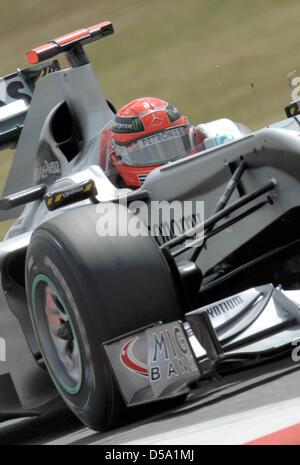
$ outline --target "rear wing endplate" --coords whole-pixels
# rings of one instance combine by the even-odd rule
[[[71,66],[79,66],[88,63],[88,60],[83,50],[83,46],[94,41],[104,38],[109,35],[113,34],[114,30],[111,21],[106,21],[87,28],[83,28],[50,41],[43,45],[33,49],[26,53],[26,56],[30,64],[36,64],[44,60],[52,58],[64,52]]]

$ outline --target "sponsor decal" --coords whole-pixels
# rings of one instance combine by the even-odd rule
[[[75,185],[69,189],[64,189],[64,190],[52,192],[44,196],[45,201],[48,209],[51,211],[62,206],[70,203],[79,201],[87,199],[97,195],[97,189],[94,180],[87,180],[80,184]]]
[[[40,178],[43,179],[49,176],[54,176],[59,175],[61,174],[61,170],[59,162],[57,161],[48,162],[47,160],[43,160],[41,163],[40,168]]]
[[[163,378],[168,379],[185,376],[198,371],[195,361],[181,327],[172,325],[174,326],[158,332],[153,332],[151,337],[150,346],[152,348],[149,360],[149,366],[139,360],[133,353],[135,343],[139,338],[139,336],[133,337],[122,346],[120,357],[123,366],[139,375],[146,376],[150,376],[150,381],[155,382],[159,381]]]
[[[187,386],[199,378],[200,373],[191,347],[180,321],[170,323],[154,325],[136,333],[117,340],[104,343],[104,347],[116,377],[119,383],[122,394],[128,405],[136,405],[140,403],[161,397],[172,397],[187,392]]]
[[[85,192],[85,186],[80,186],[69,190],[62,193],[62,197],[65,198],[66,198],[74,194],[78,193]]]
[[[162,112],[161,111],[159,112],[156,111],[151,113],[147,116],[147,122],[150,126],[154,127],[158,127],[162,125],[164,121],[164,116]]]
[[[145,129],[141,120],[137,117],[126,117],[116,116],[111,126],[111,131],[114,133],[120,134],[137,133],[145,131]]]
[[[186,132],[185,128],[179,127],[178,128],[174,128],[163,131],[147,137],[137,142],[141,148],[142,148],[158,144],[159,143],[178,138],[183,138],[181,137],[186,136]]]
[[[174,379],[184,377],[189,377],[194,372],[198,373],[198,369],[196,365],[195,361],[181,327],[174,324],[163,330],[152,333],[152,348],[149,365],[150,371],[150,382],[157,382],[163,379]]]
[[[219,317],[221,315],[229,312],[235,308],[239,305],[244,303],[244,302],[241,296],[235,296],[235,297],[225,300],[222,302],[207,308],[207,313],[213,318]]]
[[[133,349],[134,345],[139,338],[139,336],[133,338],[126,342],[126,344],[122,347],[120,356],[122,364],[128,369],[134,372],[139,375],[146,376],[148,376],[149,373],[148,366],[140,361],[135,357],[133,353]]]

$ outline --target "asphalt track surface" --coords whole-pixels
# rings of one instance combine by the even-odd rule
[[[276,419],[283,418],[287,406],[293,413],[289,423],[300,422],[300,365],[287,358],[238,373],[219,380],[206,382],[196,388],[180,407],[168,409],[147,417],[137,417],[135,421],[105,433],[98,433],[83,426],[67,409],[60,405],[53,411],[43,418],[25,419],[4,423],[0,427],[0,445],[43,444],[61,445],[65,444],[80,445],[98,444],[105,445],[136,444],[222,444],[243,443],[255,438],[254,431],[258,431],[259,414],[267,423],[267,416],[265,412],[269,412],[269,421],[271,425]],[[245,436],[251,420],[253,432]],[[207,434],[210,428],[214,430],[213,436]],[[241,428],[244,436],[240,437]]]

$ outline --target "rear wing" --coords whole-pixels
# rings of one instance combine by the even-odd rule
[[[90,62],[89,61],[83,49],[83,46],[95,41],[106,37],[114,33],[113,25],[110,21],[106,21],[87,28],[83,28],[55,39],[26,53],[26,56],[30,64],[36,64],[46,59],[52,58],[62,53],[64,53],[70,65],[73,67],[81,66]]]

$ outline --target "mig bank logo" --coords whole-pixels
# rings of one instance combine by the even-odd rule
[[[4,338],[0,337],[0,362],[5,362],[6,360],[6,342]]]

